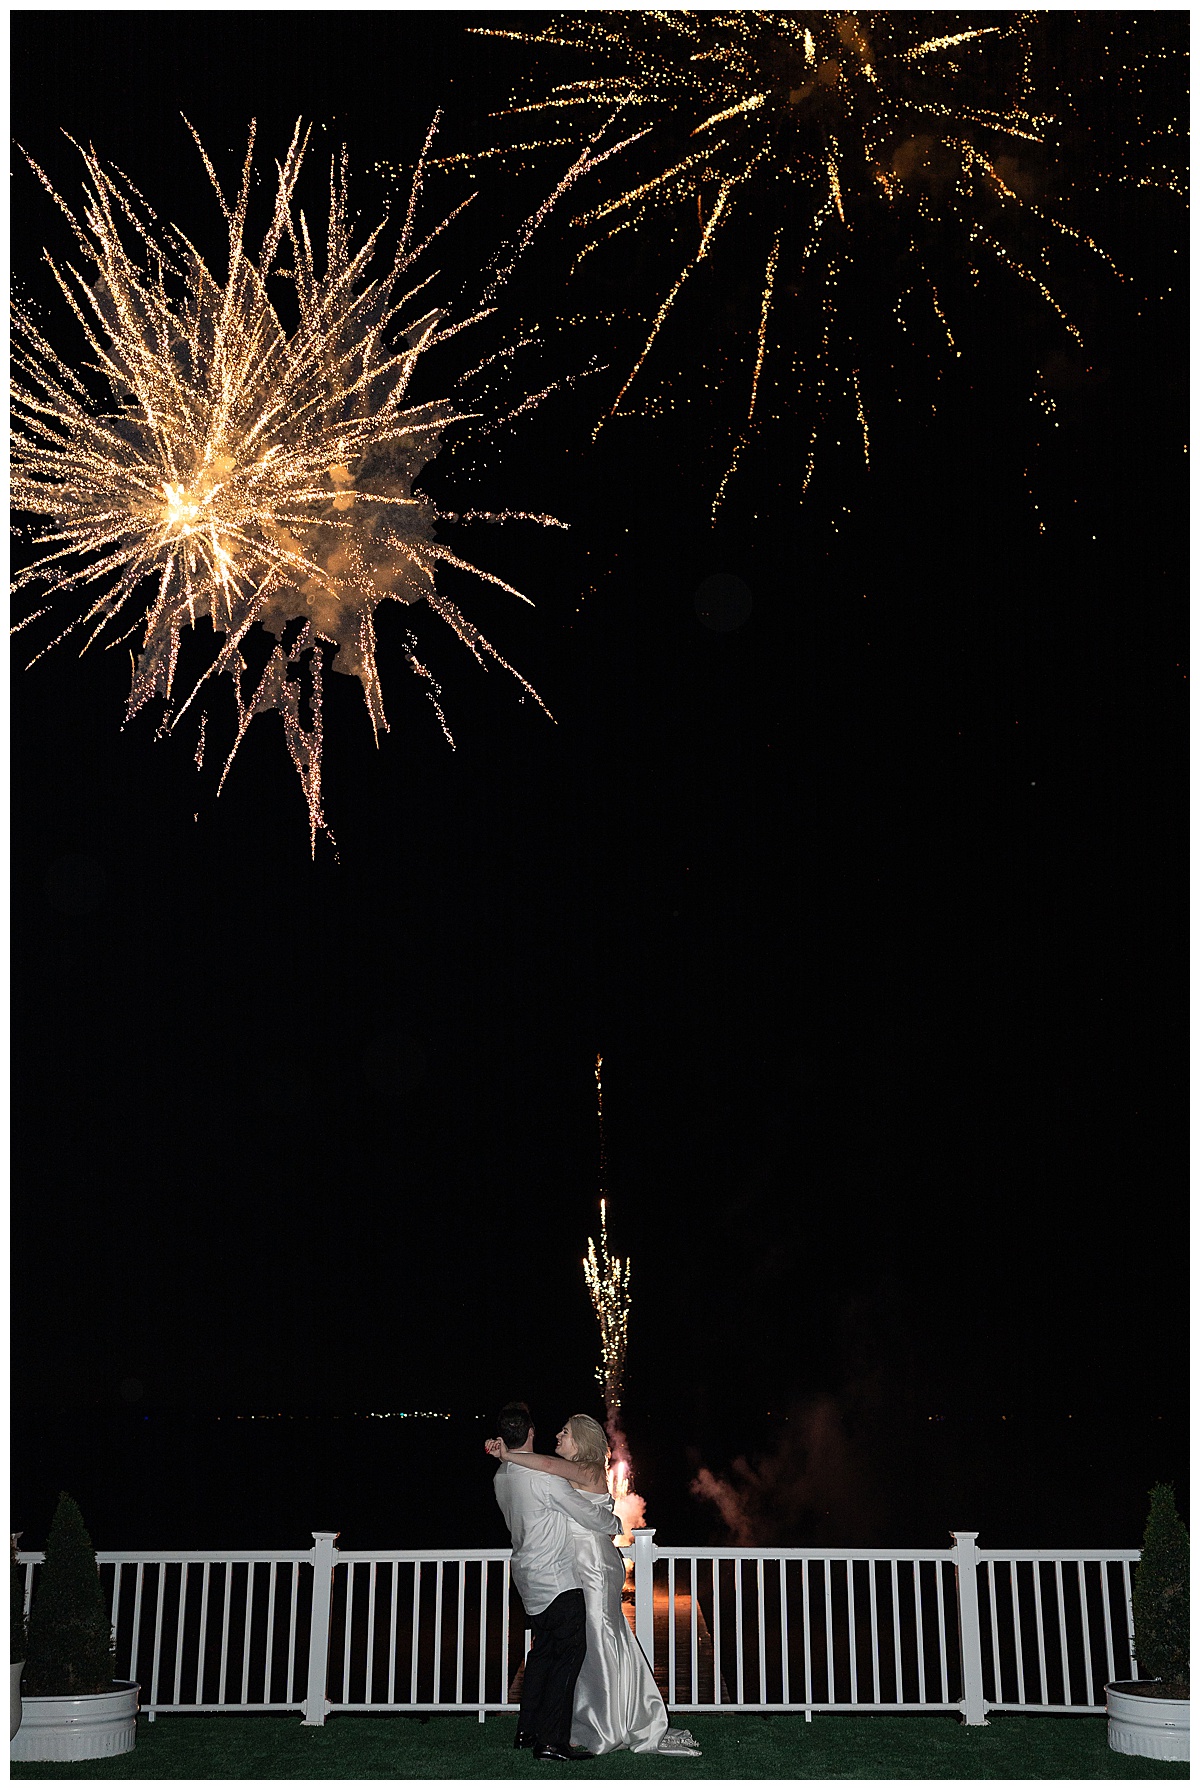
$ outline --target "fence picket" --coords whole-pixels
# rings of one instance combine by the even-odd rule
[[[178,1606],[175,1669],[173,1689],[173,1702],[179,1705],[181,1697],[184,1633],[188,1576],[188,1562],[182,1564]]]
[[[668,1564],[668,1660],[667,1665],[668,1689],[668,1700],[674,1701],[676,1684],[676,1647],[675,1620],[676,1598],[675,1594],[676,1568],[675,1558],[671,1558]]]
[[[501,1690],[501,1699],[504,1704],[508,1705],[510,1684],[509,1669],[510,1611],[510,1602],[511,1572],[510,1561],[506,1557],[504,1565],[502,1596]]]
[[[879,1645],[877,1574],[877,1563],[873,1560],[867,1563],[870,1595],[870,1618],[872,1649],[872,1702],[877,1705],[882,1700]]]
[[[268,1594],[267,1631],[264,1660],[264,1701],[270,1701],[274,1647],[274,1630],[278,1569],[278,1563],[272,1562],[268,1564]]]
[[[1023,1704],[1025,1700],[1025,1688],[1019,1595],[1019,1562],[1013,1561],[1010,1567],[1010,1582],[1013,1613],[1013,1624],[1018,1696],[1018,1701]]]
[[[200,1624],[197,1664],[195,1702],[200,1704],[203,1700],[203,1676],[206,1653],[206,1646],[210,1584],[211,1562],[204,1561],[201,1583],[201,1601]]]
[[[247,1566],[246,1600],[244,1626],[241,1692],[240,1702],[244,1705],[248,1703],[250,1661],[252,1632],[252,1612],[255,1563],[250,1561]]]
[[[1108,1563],[1101,1564],[1101,1583],[1107,1670],[1107,1682],[1112,1682],[1116,1676],[1113,1650],[1112,1617],[1109,1580]]]
[[[457,1628],[456,1645],[455,1704],[461,1704],[462,1700],[464,1668],[465,1618],[465,1585],[466,1577],[465,1562],[460,1561],[458,1567],[458,1587],[456,1621]]]
[[[947,1636],[945,1605],[946,1579],[941,1563],[935,1563],[935,1569],[937,1592],[937,1604],[941,1695],[943,1704],[949,1703],[949,1694]]]
[[[810,1562],[804,1559],[801,1563],[802,1577],[802,1604],[803,1608],[802,1625],[804,1645],[804,1659],[805,1703],[810,1705],[812,1701],[812,1669],[811,1646],[810,1595]]]
[[[399,1561],[392,1561],[390,1607],[387,1702],[391,1705],[395,1700],[395,1675],[397,1650]]]
[[[1087,1591],[1085,1563],[1081,1560],[1076,1562],[1079,1585],[1085,1678],[1087,1689],[1087,1700],[1090,1704],[1095,1702],[1094,1672],[1091,1655],[1090,1626],[1087,1603]]]
[[[1036,1626],[1038,1643],[1039,1704],[1044,1705],[1049,1702],[1049,1682],[1044,1621],[1041,1561],[1034,1561],[1034,1574]]]
[[[1055,1582],[1058,1608],[1062,1671],[1063,1675],[1063,1700],[1065,1704],[1070,1704],[1072,1700],[1070,1686],[1070,1671],[1066,1622],[1066,1610],[1061,1558],[1054,1561],[1055,1573]]]
[[[995,1576],[995,1560],[988,1560],[986,1564],[991,1632],[993,1671],[993,1688],[992,1703],[1000,1703],[1003,1699],[1000,1657],[999,1630]]]
[[[157,1705],[161,1657],[161,1650],[166,1572],[165,1563],[158,1563],[157,1588],[152,1659],[152,1681],[151,1702]]]
[[[410,1699],[413,1704],[417,1703],[419,1655],[419,1604],[422,1564],[419,1560],[414,1562],[413,1578],[412,1627]]]
[[[442,1622],[444,1579],[444,1560],[440,1559],[436,1563],[435,1586],[435,1611],[433,1629],[433,1650],[434,1666],[432,1699],[435,1704],[440,1701],[442,1641]]]
[[[354,1584],[355,1580],[355,1561],[347,1562],[346,1581],[346,1596],[343,1650],[342,1700],[343,1704],[349,1703],[350,1668],[351,1661],[350,1642],[353,1624]]]
[[[365,1689],[365,1701],[369,1703],[372,1699],[375,1633],[377,1562],[370,1562],[369,1570],[367,1641]]]
[[[913,1566],[915,1625],[916,1629],[918,1682],[918,1701],[923,1705],[926,1701],[926,1678],[922,1594],[921,1583],[921,1562],[914,1560]]]
[[[297,1622],[299,1589],[299,1563],[295,1562],[293,1566],[287,1661],[288,1665],[286,1689],[286,1703],[290,1706],[293,1702],[295,1665],[295,1646]]]
[[[690,1622],[691,1701],[696,1702],[699,1697],[699,1673],[698,1622],[699,1600],[697,1560],[693,1555],[689,1563],[689,1579],[691,1603]]]

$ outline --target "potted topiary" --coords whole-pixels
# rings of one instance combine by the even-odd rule
[[[1132,1598],[1136,1663],[1142,1678],[1107,1685],[1109,1747],[1117,1751],[1157,1759],[1188,1760],[1190,1668],[1189,1631],[1189,1536],[1176,1510],[1173,1486],[1160,1484],[1153,1488],[1140,1561],[1135,1571]]]
[[[19,1532],[11,1535],[10,1599],[10,1648],[11,1700],[10,1739],[14,1737],[22,1724],[21,1682],[26,1654],[26,1621],[24,1605],[24,1575],[17,1559]]]
[[[29,1617],[22,1724],[10,1747],[13,1761],[80,1760],[107,1757],[131,1751],[135,1742],[138,1686],[114,1681],[114,1643],[95,1554],[77,1505],[66,1493],[61,1495],[47,1540],[44,1563],[37,1581]]]

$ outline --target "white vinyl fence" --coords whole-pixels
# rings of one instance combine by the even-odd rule
[[[1107,1681],[1136,1678],[1130,1590],[1137,1550],[979,1550],[974,1533],[960,1533],[947,1549],[667,1548],[647,1528],[630,1545],[636,1634],[672,1711],[955,1712],[971,1725],[985,1723],[988,1710],[1101,1714]],[[312,1726],[339,1712],[500,1712],[517,1707],[514,1681],[530,1645],[520,1607],[511,1596],[509,1549],[337,1550],[335,1532],[314,1532],[311,1550],[123,1551],[98,1553],[102,1579],[110,1596],[119,1677],[139,1683],[150,1720],[165,1712],[296,1711]],[[27,1609],[42,1554],[23,1552]]]

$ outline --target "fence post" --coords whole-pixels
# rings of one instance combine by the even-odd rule
[[[982,1666],[982,1643],[976,1567],[980,1557],[976,1544],[977,1532],[952,1532],[955,1545],[952,1552],[956,1573],[963,1685],[961,1705],[965,1725],[987,1725]]]
[[[337,1555],[335,1544],[340,1532],[312,1532],[314,1541],[312,1595],[307,1685],[307,1695],[302,1705],[303,1725],[323,1725],[329,1708],[327,1694],[327,1674],[333,1578]]]
[[[653,1528],[638,1528],[632,1534],[634,1561],[635,1632],[637,1640],[651,1670],[654,1665],[654,1612],[653,1565],[658,1553],[652,1541],[657,1530]]]

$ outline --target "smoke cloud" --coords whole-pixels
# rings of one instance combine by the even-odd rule
[[[837,1401],[827,1397],[790,1409],[777,1448],[752,1460],[739,1455],[725,1475],[701,1465],[690,1484],[692,1494],[714,1506],[734,1545],[773,1543],[788,1545],[829,1542],[866,1545],[878,1526],[879,1500],[870,1466],[852,1435],[847,1415]]]

